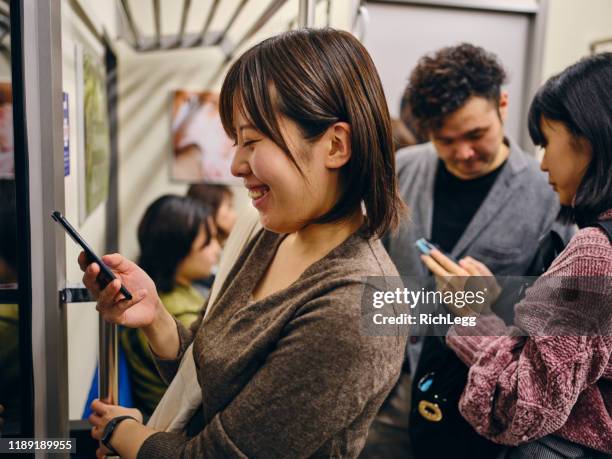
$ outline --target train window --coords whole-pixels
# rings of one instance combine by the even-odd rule
[[[13,103],[10,42],[10,11],[8,2],[1,2],[0,7],[0,430],[3,435],[20,432],[21,404],[19,333],[18,246],[16,187],[15,176],[15,160],[13,144]]]

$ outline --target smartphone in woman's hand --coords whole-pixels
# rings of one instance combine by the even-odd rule
[[[51,216],[55,221],[61,225],[64,229],[77,244],[81,246],[86,255],[87,259],[89,263],[97,263],[100,268],[100,272],[97,278],[97,281],[101,289],[103,289],[116,278],[112,271],[104,264],[99,256],[97,256],[91,248],[59,211],[54,211]],[[120,291],[126,299],[131,300],[132,296],[125,286],[121,285]]]

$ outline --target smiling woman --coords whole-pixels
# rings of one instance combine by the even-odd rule
[[[248,243],[230,271],[204,321],[196,321],[188,330],[172,318],[161,304],[153,282],[139,267],[118,255],[103,257],[126,287],[135,293],[133,301],[117,298],[118,286],[112,283],[101,292],[94,281],[100,268],[81,259],[85,285],[98,296],[98,308],[108,321],[142,329],[155,356],[159,370],[167,382],[174,377],[187,348],[193,341],[193,355],[203,402],[187,430],[196,434],[190,438],[180,433],[156,432],[122,416],[134,414],[129,410],[96,402],[92,418],[93,436],[126,457],[158,458],[175,457],[211,458],[224,457],[357,457],[366,439],[368,427],[399,375],[406,341],[397,323],[395,336],[366,336],[361,329],[361,299],[367,278],[397,278],[398,273],[378,238],[397,224],[402,206],[397,190],[389,115],[379,77],[365,48],[351,34],[329,29],[293,31],[264,41],[247,51],[231,66],[221,91],[220,110],[224,128],[238,145],[231,172],[244,180],[264,228]]]
[[[273,144],[277,152],[284,154],[302,178],[293,177],[287,180],[294,184],[304,182],[305,189],[292,191],[296,195],[308,194],[312,203],[322,204],[322,209],[308,209],[302,217],[305,222],[326,223],[336,221],[359,210],[363,201],[368,216],[365,228],[367,234],[380,236],[397,223],[401,202],[397,194],[392,147],[390,120],[383,91],[373,64],[364,47],[348,33],[328,30],[292,33],[272,38],[249,50],[229,70],[221,92],[220,108],[223,125],[229,135],[238,142],[239,148],[232,173],[244,177],[246,186],[260,192],[270,185],[257,180],[257,171],[247,170],[245,158],[250,151],[253,157],[250,161],[256,167],[262,151],[266,152],[266,161],[276,161],[268,145]],[[282,174],[279,161],[270,167]]]

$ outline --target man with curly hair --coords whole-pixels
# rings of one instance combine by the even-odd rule
[[[426,238],[457,259],[470,256],[484,263],[495,275],[516,276],[526,275],[538,248],[538,239],[551,230],[560,209],[558,202],[536,160],[525,153],[503,130],[508,108],[508,93],[502,89],[507,74],[495,55],[469,43],[441,49],[433,54],[422,57],[411,74],[404,98],[407,102],[416,130],[430,142],[398,150],[396,164],[401,194],[410,211],[410,217],[403,222],[399,231],[386,237],[385,246],[405,282],[430,275],[421,261],[414,243],[420,238]],[[458,400],[467,377],[467,369],[444,344],[443,338],[410,336],[406,363],[397,387],[386,402],[373,425],[362,458],[424,457],[490,457],[495,446],[478,437],[458,413],[454,399]],[[441,404],[443,425],[451,425],[449,432],[428,428],[427,413],[419,413],[418,406],[410,407],[410,398],[415,399],[419,381],[426,375],[442,371],[435,365],[443,365],[444,372],[450,368],[459,383],[454,390],[444,394],[446,405]],[[560,226],[556,229],[566,241],[571,233],[570,228]]]

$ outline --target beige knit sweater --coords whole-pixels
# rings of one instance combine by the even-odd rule
[[[177,360],[157,362],[165,379],[172,380],[185,349],[194,339],[194,357],[203,398],[204,429],[191,440],[177,433],[160,432],[150,437],[139,450],[139,458],[355,457],[363,447],[370,423],[399,376],[406,337],[398,336],[376,337],[365,336],[360,329],[362,295],[365,276],[399,276],[380,241],[366,240],[355,234],[305,271],[293,285],[258,302],[248,303],[251,293],[272,259],[283,236],[264,230],[249,243],[229,274],[216,303],[204,322],[194,324],[190,332],[179,325],[181,349]]]

